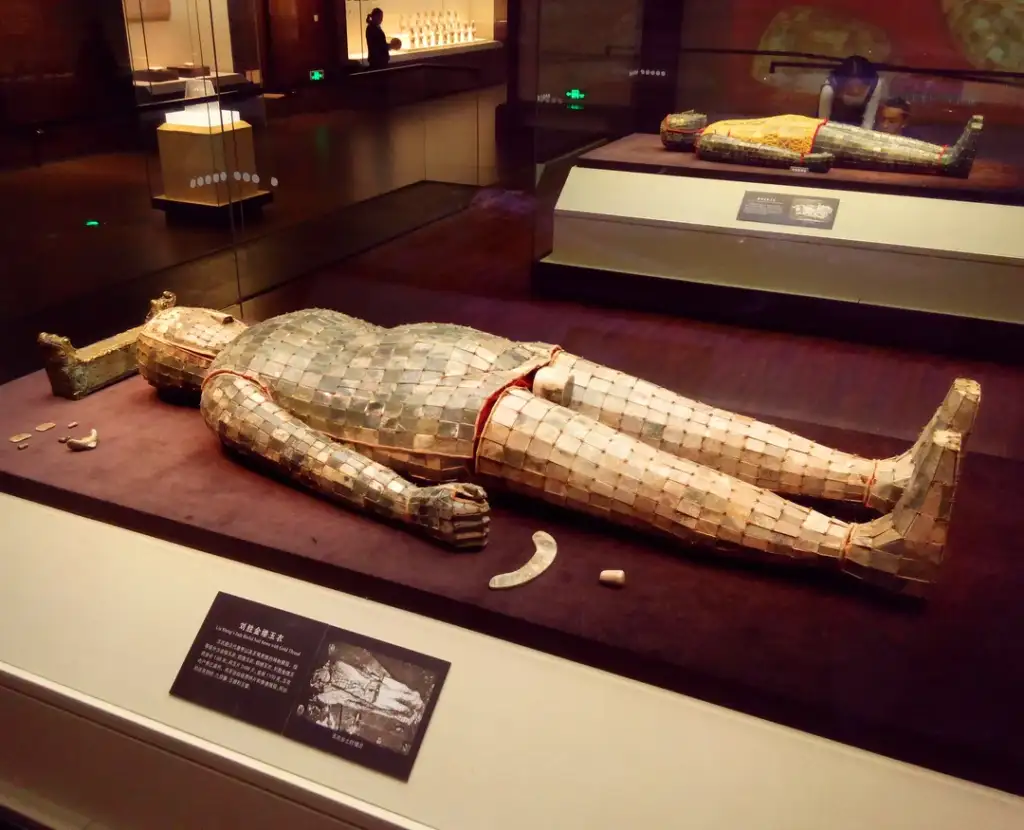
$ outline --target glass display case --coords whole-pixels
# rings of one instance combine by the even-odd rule
[[[366,34],[369,23],[368,18],[375,9],[379,9],[383,14],[380,26],[389,42],[397,41],[398,48],[390,49],[392,61],[467,50],[495,43],[495,0],[349,0],[345,4],[349,60],[366,61],[369,57]]]
[[[249,211],[237,210],[241,204],[266,199],[275,171],[266,133],[266,114],[253,71],[258,65],[258,30],[254,24],[256,3],[209,0],[101,0],[91,3],[56,2],[16,22],[21,48],[14,54],[26,79],[44,69],[62,84],[34,84],[32,97],[8,96],[9,83],[0,88],[0,109],[23,128],[16,134],[2,128],[0,134],[31,148],[30,160],[3,171],[0,186],[16,206],[16,219],[5,224],[2,311],[5,342],[3,372],[8,378],[38,366],[40,351],[13,347],[13,343],[33,343],[40,332],[52,333],[83,349],[137,326],[151,299],[172,288],[182,303],[201,301],[221,309],[237,306],[240,274],[234,246],[255,232]],[[179,225],[170,213],[191,214],[198,222]]]
[[[1024,84],[1021,80],[1024,10],[1014,1],[970,5],[913,0],[896,12],[885,2],[861,2],[855,11],[837,0],[794,5],[782,0],[689,1],[670,4],[639,0],[622,0],[603,5],[597,20],[581,30],[570,22],[592,14],[580,3],[528,4],[523,16],[524,38],[518,88],[523,102],[533,102],[536,174],[550,196],[580,154],[581,165],[666,175],[752,181],[1004,205],[1024,205]],[[552,242],[543,220],[537,234],[537,256],[550,254]],[[798,133],[797,152],[784,149],[789,138],[771,132],[777,127]],[[696,114],[660,131],[665,116],[690,110]],[[850,65],[856,67],[863,77],[847,78]]]
[[[591,322],[592,342],[619,358],[649,348],[639,363],[650,370],[675,360],[702,390],[729,377],[743,385],[768,365],[741,347],[712,370],[718,337],[761,338],[755,329],[772,329],[772,344],[811,336],[808,352],[839,338],[851,353],[861,344],[1002,360],[1024,341],[1024,81],[1024,7],[1016,0],[984,2],[789,0],[612,0],[598,14],[622,26],[591,26],[591,8],[582,3],[532,3],[520,77],[523,103],[533,100],[537,211],[532,289],[540,296],[625,322],[627,312],[644,311],[635,333]],[[895,640],[893,618],[864,618],[863,628],[831,625],[844,602],[828,603],[816,620],[781,608],[766,628],[764,616],[714,659],[705,661],[696,642],[691,664],[717,703],[722,688],[738,683],[751,692],[743,707],[795,725],[816,708],[825,734],[873,749],[942,769],[969,765],[976,780],[990,779],[1020,751],[1001,725],[1018,718],[1008,697],[991,706],[1013,657],[996,655],[965,687],[938,631],[988,617],[986,597],[962,583],[953,588],[963,605],[917,616]],[[983,622],[963,640],[966,650],[977,655],[1000,637]],[[993,564],[1003,544],[980,524],[990,546],[968,543],[970,550]],[[822,636],[804,650],[782,645],[813,630]],[[672,347],[670,314],[693,336]],[[893,387],[865,374],[862,382],[889,396]],[[730,625],[746,612],[734,608],[715,622]],[[789,411],[794,399],[782,394],[775,412]],[[858,383],[840,372],[834,381],[845,389]],[[823,685],[790,680],[818,673]],[[1020,585],[1021,573],[1013,565],[1004,577]],[[552,153],[551,133],[568,139]],[[807,390],[821,404],[830,393]]]
[[[257,133],[266,125],[265,107],[259,93],[260,70],[257,22],[257,0],[229,4],[228,0],[125,0],[124,11],[143,140],[155,134],[155,156],[149,159],[153,206],[176,216],[208,214],[212,219],[227,211],[234,212],[244,235],[246,219],[272,200],[270,154],[265,145],[257,155]]]
[[[529,106],[537,140],[532,194],[497,185],[499,154],[486,145],[500,88],[404,106],[300,111],[301,89],[271,113],[258,85],[256,2],[134,0],[132,10],[115,8],[129,108],[106,126],[118,142],[98,144],[66,164],[43,162],[2,179],[12,215],[3,232],[4,361],[0,490],[156,535],[190,540],[219,555],[318,584],[328,606],[334,589],[397,605],[789,727],[1022,794],[1024,710],[1024,515],[1016,506],[1024,465],[1019,371],[955,358],[924,357],[923,313],[947,341],[1024,345],[1024,215],[994,178],[1020,146],[1010,70],[960,67],[956,82],[1000,89],[986,100],[935,107],[908,82],[934,76],[938,95],[953,73],[898,56],[896,37],[804,17],[777,27],[768,3],[667,3],[648,0],[533,2]],[[731,163],[694,154],[704,137],[764,146],[789,161],[791,133],[766,141],[750,122],[774,115],[816,121],[824,80],[851,48],[865,51],[892,83],[875,116],[897,95],[913,98],[888,137],[947,142],[977,104],[985,126],[968,176]],[[108,623],[148,639],[146,705],[175,706],[174,724],[206,740],[217,722],[193,717],[165,694],[201,612],[218,589],[213,571],[160,639],[126,622],[154,585],[151,546],[130,560],[131,584],[72,538],[60,552],[135,603],[110,608]],[[437,55],[492,42],[486,10],[466,5],[383,7],[381,38],[404,40],[396,54]],[[46,558],[25,615],[52,622],[88,592]],[[93,608],[76,610],[83,652],[125,661],[95,629]],[[530,230],[543,228],[559,302],[530,268]],[[363,60],[369,2],[346,2],[350,54]],[[971,326],[982,310],[1016,326],[1014,337],[984,341]],[[898,336],[910,354],[851,345],[859,334]],[[194,588],[185,556],[163,551],[182,591]],[[699,108],[671,134],[657,133],[667,113]],[[68,625],[35,626],[60,655]],[[321,105],[337,87],[317,79],[307,100]],[[404,73],[351,73],[368,87]],[[260,225],[244,208],[275,196]],[[251,600],[279,602],[270,586]]]
[[[535,66],[524,65],[521,72],[529,77],[521,86],[524,96],[540,103],[571,108],[575,113],[587,109],[631,106],[633,81],[640,62],[642,5],[638,0],[591,4],[578,0],[553,4],[538,4],[539,15],[534,21],[535,33],[531,33],[530,41],[536,41],[537,55],[531,56]],[[578,25],[585,18],[586,26]]]
[[[246,53],[254,51],[257,38],[255,24],[256,0],[230,4],[227,0],[123,0],[134,83],[140,101],[204,97],[216,91],[229,91],[244,86],[247,82],[260,80],[259,60]]]
[[[536,120],[579,135],[579,146],[643,133],[652,153],[659,148],[658,126],[667,113],[697,110],[706,124],[778,116],[820,119],[887,134],[880,146],[894,148],[888,159],[868,148],[863,158],[850,159],[822,133],[815,149],[839,157],[828,173],[831,185],[1005,204],[1024,204],[1024,144],[1017,139],[1024,124],[1021,35],[1024,30],[1024,11],[1012,0],[967,6],[914,0],[895,14],[887,2],[861,2],[854,13],[844,3],[827,0],[797,6],[781,0],[731,0],[719,4],[697,0],[673,4],[620,0],[593,12],[576,3],[526,4],[523,27],[530,33],[522,50],[518,88],[523,102],[536,101]],[[651,154],[650,164],[698,175],[769,166],[750,163],[713,171],[709,151],[703,164],[694,156]],[[930,173],[948,168],[954,148],[974,115],[979,117],[968,176],[934,176]],[[865,69],[847,93],[836,85],[852,59]],[[795,183],[817,181],[799,170],[777,174]],[[940,161],[934,165],[911,163],[916,152]],[[584,30],[571,24],[585,14],[589,23]],[[541,148],[537,161],[544,164],[549,153]],[[865,133],[865,147],[879,143]],[[898,177],[922,173],[915,179]]]
[[[954,145],[972,116],[981,116],[984,123],[978,138],[977,159],[965,183],[953,184],[935,177],[912,183],[918,196],[934,192],[955,198],[958,192],[983,201],[1019,203],[1024,200],[1024,145],[1018,139],[1024,123],[1024,86],[1019,75],[1024,67],[1024,9],[1014,0],[972,3],[911,0],[895,9],[890,2],[861,2],[854,7],[826,0],[798,6],[782,0],[734,0],[724,3],[689,2],[684,4],[678,57],[665,67],[676,79],[673,110],[696,109],[714,120],[795,114],[916,139],[938,148]],[[852,55],[862,57],[860,77],[844,81],[844,72]],[[863,187],[888,187],[881,172]],[[836,167],[833,179],[844,175]]]

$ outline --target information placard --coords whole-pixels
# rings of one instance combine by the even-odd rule
[[[451,664],[444,661],[223,592],[217,596],[171,688],[172,695],[407,781]]]
[[[825,230],[833,229],[841,200],[835,198],[764,192],[748,191],[744,193],[737,219],[741,221],[748,221],[779,225],[813,227]]]

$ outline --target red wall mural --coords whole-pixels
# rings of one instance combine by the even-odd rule
[[[789,0],[688,0],[684,14],[683,48],[773,50],[815,53],[838,57],[858,53],[876,61],[917,68],[1024,72],[1024,3],[1019,0],[818,0],[803,4]],[[826,74],[824,70],[779,70],[769,74],[770,58],[689,56],[683,56],[682,96],[691,93],[701,100],[694,105],[708,106],[720,100],[719,109],[756,112],[807,111]],[[891,78],[892,92],[911,99],[917,111],[930,120],[960,120],[968,109],[1015,121],[1024,113],[1024,88],[948,80],[925,75],[902,75]]]

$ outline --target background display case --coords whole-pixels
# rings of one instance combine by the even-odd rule
[[[218,222],[231,213],[239,225],[231,230],[247,236],[246,222],[272,200],[273,164],[265,136],[266,110],[257,82],[261,79],[257,0],[125,0],[124,13],[143,141],[157,152],[147,159],[153,206],[175,217],[204,217]]]
[[[389,40],[397,37],[402,43],[401,49],[392,52],[392,61],[407,60],[437,54],[444,54],[495,45],[496,0],[363,0],[345,0],[345,19],[349,60],[364,61],[367,57],[365,32],[367,17],[375,7],[384,12],[383,29]]]
[[[132,107],[132,153],[101,153],[19,174],[15,204],[34,213],[3,241],[17,256],[18,287],[43,313],[5,328],[3,354],[28,353],[36,364],[3,387],[3,437],[29,431],[30,447],[6,441],[0,459],[1,512],[18,530],[0,587],[8,637],[3,662],[334,790],[342,778],[370,800],[444,830],[486,822],[508,781],[535,779],[558,790],[566,753],[543,753],[545,769],[529,769],[548,722],[565,720],[581,730],[551,744],[617,760],[600,776],[576,775],[587,787],[547,823],[547,798],[520,799],[528,815],[499,811],[500,826],[556,826],[569,816],[663,827],[670,811],[624,815],[626,803],[599,782],[628,770],[680,804],[679,782],[701,791],[670,750],[687,733],[695,756],[686,768],[724,783],[714,801],[727,805],[738,776],[782,787],[774,768],[818,809],[831,799],[772,751],[723,757],[720,740],[679,727],[675,691],[791,728],[761,727],[803,741],[797,729],[1020,794],[1024,689],[1021,518],[1014,501],[1024,469],[1021,379],[1010,369],[685,322],[668,303],[649,315],[622,308],[648,292],[651,263],[675,262],[680,279],[744,273],[750,284],[714,298],[718,306],[777,322],[763,286],[797,262],[799,275],[858,272],[863,287],[889,283],[909,297],[938,272],[971,271],[965,294],[982,298],[977,262],[940,256],[899,259],[915,211],[928,209],[923,226],[936,236],[945,200],[920,198],[912,211],[874,190],[841,195],[840,223],[859,216],[858,240],[845,223],[830,237],[736,224],[738,190],[753,189],[746,180],[610,168],[597,154],[677,106],[683,5],[622,3],[572,58],[574,17],[559,7],[549,55],[561,62],[547,74],[537,63],[531,108],[546,131],[576,143],[567,152],[538,154],[535,172],[553,196],[546,216],[578,222],[599,271],[624,251],[636,256],[607,309],[568,287],[557,305],[531,291],[527,240],[536,201],[502,188],[479,192],[498,164],[480,139],[493,130],[482,94],[366,111],[265,113],[265,98],[205,85],[220,64],[197,34],[201,95]],[[75,402],[51,397],[32,341],[40,328],[69,335],[136,324],[162,289],[175,290],[180,304],[217,308],[251,322],[298,308],[329,308],[386,327],[428,320],[451,321],[522,341],[550,343],[676,392],[874,460],[906,452],[958,374],[976,376],[987,397],[970,447],[943,579],[924,608],[884,599],[845,581],[704,555],[546,505],[495,494],[487,551],[459,558],[431,543],[237,464],[194,410],[164,402],[137,376]],[[434,725],[459,757],[427,756],[408,790],[395,790],[224,717],[182,706],[166,694],[191,635],[218,589],[330,618],[432,653],[434,631],[502,638],[490,658],[504,675],[452,645],[438,655],[453,661],[453,686],[482,709],[445,705]],[[555,656],[648,683],[641,697],[594,693],[595,710],[566,707],[547,681],[501,659],[523,646]],[[219,209],[269,185],[279,194],[261,227],[229,209],[222,223],[168,223],[148,206],[152,195]],[[558,569],[513,592],[490,591],[489,579],[522,563],[541,526],[559,542]],[[17,497],[79,511],[121,528],[117,546],[90,524],[52,521],[53,507],[28,510]],[[445,787],[454,771],[496,782],[470,813]],[[994,233],[1005,205],[960,203],[962,226]],[[56,439],[73,422],[101,432],[97,452],[72,454]],[[353,610],[374,601],[401,606],[387,632]],[[890,235],[888,249],[856,261],[880,226]],[[506,749],[514,771],[494,777],[487,752]],[[881,812],[894,809],[866,785],[855,800]],[[607,568],[629,574],[622,591],[599,584]],[[661,764],[656,777],[627,762],[631,753]],[[394,244],[342,265],[340,259],[386,239]],[[161,535],[203,548],[203,554],[162,547]],[[581,170],[605,188],[562,186]],[[806,306],[839,338],[845,323]],[[606,728],[608,711],[629,713],[624,728]],[[641,229],[651,244],[627,244],[624,228]],[[356,82],[401,76],[402,72],[352,73]],[[405,793],[433,800],[426,811],[409,809]],[[243,39],[229,26],[233,72]],[[532,726],[507,744],[517,717]],[[685,245],[670,235],[683,221],[689,224]],[[266,153],[270,132],[288,152]],[[543,32],[545,4],[536,4],[536,31]],[[434,221],[469,204],[453,222]],[[145,547],[128,530],[152,534]],[[42,282],[62,268],[68,279]]]
[[[232,91],[260,78],[258,58],[245,52],[253,51],[256,40],[256,0],[232,3],[227,0],[123,0],[133,79],[140,101],[203,97],[218,92]]]
[[[909,347],[952,348],[995,356],[1017,340],[1024,317],[1024,295],[1020,290],[1024,253],[1012,228],[1024,221],[1024,99],[1020,43],[1024,12],[1016,2],[945,4],[914,0],[895,12],[884,2],[788,4],[785,0],[663,3],[618,0],[602,12],[629,25],[590,28],[578,38],[566,36],[565,18],[584,12],[571,4],[534,4],[522,25],[533,33],[522,53],[520,100],[534,99],[535,173],[544,202],[535,233],[539,287],[611,303],[627,302],[761,325],[795,326],[830,336],[868,337]],[[842,59],[857,54],[870,59],[878,72],[877,118],[903,112],[902,136],[928,143],[940,159],[976,114],[985,121],[968,177],[834,167],[827,172],[727,163],[664,149],[657,131],[665,114],[693,109],[716,121],[782,115],[817,116],[821,88]],[[760,189],[783,197],[832,200],[840,209],[829,229],[755,225],[740,215],[742,199]],[[894,309],[887,322],[867,325],[856,316],[861,309]],[[717,288],[753,292],[741,302],[729,303]],[[811,311],[810,301],[833,302],[830,313]],[[819,255],[834,263],[827,272],[817,265]],[[706,297],[681,297],[697,285]],[[828,322],[835,313],[845,321],[837,327]],[[783,310],[783,298],[801,298]],[[681,295],[670,303],[664,292]],[[613,284],[624,273],[628,284]]]
[[[642,3],[631,0],[589,5],[579,0],[549,4],[541,3],[535,7],[536,17],[527,24],[529,42],[536,42],[537,54],[524,53],[521,94],[527,100],[564,107],[579,107],[571,112],[592,111],[596,108],[629,108],[632,103],[634,80],[640,61],[643,12]],[[569,95],[574,89],[584,97]]]

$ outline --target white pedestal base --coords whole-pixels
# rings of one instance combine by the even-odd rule
[[[740,181],[626,172],[578,167],[572,169],[555,208],[553,252],[545,263],[820,298],[1013,323],[1024,323],[1024,208],[924,198],[762,184]],[[837,198],[840,204],[832,230],[738,221],[740,206],[746,191]]]

